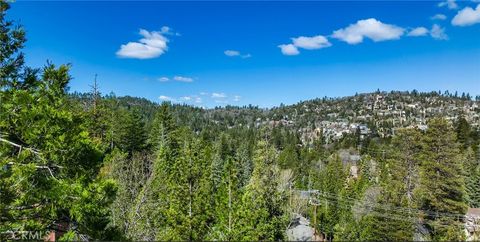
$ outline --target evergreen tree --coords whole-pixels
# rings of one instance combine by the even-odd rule
[[[114,184],[97,176],[102,159],[101,155],[85,130],[82,116],[71,111],[66,98],[66,90],[69,79],[68,66],[59,66],[48,65],[43,69],[41,78],[30,76],[28,87],[1,87],[0,124],[1,142],[0,147],[1,167],[0,176],[2,203],[2,219],[0,226],[3,230],[39,230],[44,231],[55,223],[79,224],[77,232],[86,234],[95,238],[105,238],[106,234],[102,232],[108,224],[108,205],[112,200],[115,190]],[[70,201],[66,201],[66,197],[74,198]]]
[[[480,207],[480,160],[475,155],[474,151],[470,148],[465,151],[465,159],[466,181],[466,185],[467,197],[468,205],[473,208],[477,208]]]
[[[339,221],[341,210],[341,199],[340,197],[345,186],[347,174],[338,155],[329,158],[325,166],[318,174],[315,180],[316,180],[313,187],[319,189],[320,193],[324,195],[325,199],[320,198],[321,205],[318,210],[317,215],[317,230],[322,232],[326,235],[326,239],[329,240],[333,239],[334,232],[334,228]]]
[[[254,156],[254,170],[252,176],[243,196],[242,201],[242,205],[238,215],[238,221],[236,224],[236,234],[235,238],[243,240],[280,240],[284,238],[284,233],[287,223],[287,218],[284,212],[285,208],[285,204],[287,200],[285,192],[279,186],[279,172],[277,164],[276,166],[275,150],[264,141],[260,141]]]
[[[422,148],[420,141],[421,133],[415,129],[405,129],[399,131],[393,140],[390,148],[388,151],[389,155],[381,169],[380,184],[382,189],[377,200],[378,205],[373,207],[374,216],[363,222],[368,223],[367,230],[362,233],[370,240],[412,240],[415,229],[415,222],[419,215],[415,209],[414,193],[416,190],[419,179],[418,176],[418,170],[420,165],[419,154]]]
[[[461,116],[460,116],[456,124],[456,129],[457,139],[460,144],[462,149],[466,149],[470,144],[470,141],[471,129],[470,125],[466,120],[463,115]]]
[[[124,151],[131,153],[138,151],[140,151],[146,147],[146,136],[145,125],[140,114],[135,110],[131,110],[121,109],[117,111],[115,119],[116,119],[115,124],[113,127],[115,136],[114,134],[113,141],[114,145]]]
[[[173,131],[177,128],[176,122],[172,114],[171,108],[169,103],[164,102],[158,108],[156,112],[154,121],[153,122],[149,137],[149,144],[156,150],[167,141],[167,136]]]
[[[459,217],[464,215],[467,207],[465,203],[466,198],[464,174],[463,166],[455,134],[451,126],[443,119],[432,119],[428,124],[429,126],[423,138],[423,147],[420,156],[421,161],[420,170],[420,186],[418,190],[419,207],[424,211],[423,218],[429,226],[432,239],[439,240],[463,240],[463,227],[458,217],[446,216],[449,214],[457,214]]]
[[[6,14],[10,7],[10,6],[7,2],[2,0],[0,3],[0,57],[0,86],[3,88],[8,87],[13,88],[13,87],[21,89],[23,87],[27,87],[35,83],[30,82],[32,77],[29,72],[35,72],[32,70],[24,67],[24,54],[20,51],[24,46],[25,41],[26,41],[24,29],[20,26],[14,26],[14,22],[6,20]]]

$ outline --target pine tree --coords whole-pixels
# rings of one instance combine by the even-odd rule
[[[460,144],[462,149],[466,149],[470,144],[470,139],[471,129],[470,125],[464,117],[465,116],[461,115],[458,120],[456,124],[456,127],[457,139]]]
[[[464,174],[463,166],[455,134],[451,126],[443,119],[433,119],[427,124],[429,126],[423,139],[423,145],[420,157],[421,162],[420,169],[420,186],[418,190],[419,206],[425,213],[422,217],[430,227],[431,237],[436,240],[463,240],[463,228],[459,218],[443,215],[446,214],[458,214],[459,217],[464,215],[467,207],[465,203],[466,196]]]
[[[6,14],[10,7],[8,3],[4,1],[0,1],[0,37],[1,35],[0,44],[0,87],[12,87],[21,88],[36,83],[30,83],[28,72],[31,71],[24,67],[24,55],[21,50],[24,46],[25,41],[26,41],[24,29],[20,26],[14,26],[14,22],[6,20]],[[22,82],[22,77],[24,77]]]
[[[340,202],[340,195],[345,186],[347,175],[340,158],[337,154],[328,159],[327,163],[323,169],[318,174],[315,180],[313,187],[319,190],[321,194],[325,195],[329,199],[324,199],[320,198],[321,205],[318,210],[317,215],[317,230],[323,232],[326,236],[327,240],[332,240],[334,233],[334,228],[339,221],[342,208]]]
[[[170,204],[172,187],[175,185],[171,180],[171,175],[174,171],[173,167],[181,153],[181,137],[179,129],[174,123],[168,104],[162,104],[155,116],[149,142],[155,151],[155,159],[152,166],[152,171],[141,191],[135,200],[129,220],[132,221],[132,228],[127,236],[133,240],[154,240],[169,236],[174,238],[175,234],[169,232],[170,228],[168,218],[168,212]]]
[[[0,207],[0,231],[44,231],[55,228],[55,224],[63,223],[68,225],[69,235],[77,233],[85,234],[91,238],[102,239],[113,238],[108,235],[112,230],[107,228],[109,212],[108,208],[115,193],[115,187],[113,182],[98,175],[102,159],[95,143],[90,140],[82,114],[73,112],[66,95],[67,86],[70,80],[69,66],[63,65],[58,68],[48,63],[42,70],[32,69],[24,66],[23,55],[20,51],[25,41],[25,35],[22,27],[14,27],[12,22],[4,20],[9,6],[5,1],[0,1],[0,146]],[[8,239],[8,234],[2,233],[0,239]],[[78,225],[75,229],[74,224]]]
[[[416,213],[414,195],[419,180],[418,175],[418,170],[420,165],[419,154],[422,148],[420,141],[421,133],[415,129],[405,129],[397,132],[388,151],[388,157],[382,167],[380,183],[382,189],[377,200],[378,205],[373,208],[374,216],[363,222],[367,223],[368,231],[364,231],[363,235],[368,237],[362,239],[377,240],[412,240],[415,229],[415,222],[419,215]]]
[[[242,201],[242,207],[239,211],[238,218],[236,225],[236,238],[243,240],[280,240],[284,238],[284,233],[287,223],[287,218],[284,212],[285,206],[287,199],[285,192],[280,189],[278,181],[279,171],[276,163],[275,150],[264,141],[260,141],[254,156],[254,170],[252,176],[243,196]]]
[[[176,123],[172,114],[170,104],[163,102],[160,106],[156,112],[154,121],[153,122],[148,141],[155,151],[167,141],[169,134],[177,129]]]
[[[131,154],[134,152],[143,150],[146,146],[146,142],[147,138],[145,129],[145,125],[140,114],[135,110],[131,110],[121,109],[116,112],[115,118],[115,124],[113,125],[114,133],[113,141],[114,145],[122,150],[130,153]]]
[[[480,162],[471,148],[468,148],[465,153],[465,159],[466,181],[466,185],[467,197],[468,205],[473,208],[477,208],[480,207]]]

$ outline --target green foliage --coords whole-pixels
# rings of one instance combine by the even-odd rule
[[[6,20],[6,13],[10,7],[8,3],[2,0],[0,3],[0,61],[0,87],[20,87],[30,84],[28,78],[21,80],[21,78],[29,76],[30,70],[25,70],[25,74],[21,72],[23,68],[24,60],[24,55],[20,51],[23,47],[26,40],[23,28],[14,26],[12,21]]]
[[[464,174],[463,165],[455,135],[451,126],[443,119],[434,119],[429,122],[429,127],[423,139],[423,147],[420,156],[421,162],[420,183],[418,191],[419,201],[419,207],[426,211],[433,211],[437,213],[465,214],[467,207],[465,203],[466,198]],[[456,219],[444,216],[440,217],[430,214],[425,214],[425,219],[432,220],[429,224],[431,229],[432,239],[445,240],[456,238],[462,238],[463,230],[457,229],[454,237],[452,234],[452,228],[445,227],[445,224],[459,228],[460,226]]]
[[[431,119],[425,132],[414,129],[399,130],[388,115],[380,117],[372,106],[362,107],[382,93],[386,104],[426,102],[432,97],[443,106],[470,102],[468,93],[457,99],[450,94],[403,92],[360,94],[346,98],[323,98],[270,109],[262,109],[253,106],[206,109],[170,103],[157,104],[141,98],[100,95],[96,81],[91,94],[67,93],[70,78],[68,65],[55,66],[49,63],[42,69],[32,69],[24,66],[24,57],[20,51],[26,41],[23,29],[6,20],[7,3],[0,1],[0,232],[8,230],[55,230],[58,224],[66,224],[67,231],[61,240],[78,240],[83,238],[105,240],[283,240],[293,211],[318,222],[315,228],[330,240],[411,240],[417,238],[416,230],[423,227],[428,235],[424,238],[438,240],[463,240],[463,225],[455,216],[463,215],[467,207],[480,207],[480,175],[479,154],[480,132],[469,117],[460,116],[452,126],[444,119]],[[357,122],[356,117],[372,116],[362,121],[372,132],[366,136],[360,128],[333,141],[319,125],[320,121],[348,118],[348,122]],[[319,189],[316,219],[311,208],[297,208],[288,202],[295,190]],[[347,149],[354,154],[361,154],[361,160],[349,161],[338,155],[340,149]],[[410,118],[403,127],[411,125],[411,118],[420,113],[417,109],[405,108],[405,115]],[[347,174],[352,165],[358,169],[357,174]]]
[[[333,238],[335,227],[338,223],[343,209],[340,197],[345,186],[347,174],[338,154],[328,159],[323,169],[317,173],[317,177],[315,177],[314,187],[319,189],[320,193],[330,198],[336,198],[334,199],[320,199],[321,207],[320,205],[317,214],[318,230],[324,232],[328,239]]]
[[[260,140],[254,156],[254,161],[255,167],[250,181],[242,198],[242,208],[239,210],[236,235],[243,240],[280,240],[284,238],[284,230],[288,222],[284,209],[284,205],[287,200],[286,195],[279,186],[279,172],[276,162],[274,149],[265,142]]]
[[[476,208],[480,207],[480,161],[478,157],[476,157],[474,152],[472,149],[468,149],[465,154],[465,160],[464,165],[465,163],[466,179],[466,184],[467,200],[469,207]]]
[[[74,233],[84,233],[92,238],[105,239],[105,229],[108,223],[109,212],[106,208],[111,203],[115,193],[115,183],[96,176],[102,163],[102,156],[94,142],[89,137],[82,114],[77,112],[73,112],[67,98],[66,92],[69,79],[69,66],[62,65],[57,68],[52,64],[47,64],[41,71],[28,69],[23,67],[23,55],[18,53],[24,42],[24,32],[19,28],[11,29],[13,23],[5,21],[5,13],[8,6],[3,0],[0,4],[0,47],[1,51],[0,68],[0,158],[0,196],[2,200],[0,207],[0,231],[43,231],[54,227],[55,223],[77,224]],[[19,75],[23,68],[25,72]]]

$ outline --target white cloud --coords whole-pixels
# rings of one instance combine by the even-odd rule
[[[157,79],[159,80],[158,81],[162,82],[166,82],[170,80],[168,77],[161,77]]]
[[[181,76],[175,76],[174,75],[173,80],[181,82],[193,82],[194,80],[193,78]]]
[[[301,48],[310,50],[324,48],[329,47],[332,45],[328,40],[327,38],[321,35],[316,35],[318,36],[309,37],[301,36],[296,38],[292,38],[293,45],[298,48]]]
[[[458,8],[458,6],[455,1],[456,0],[447,0],[443,2],[441,2],[437,5],[440,7],[442,7],[446,6],[450,9],[454,9]]]
[[[183,96],[177,99],[168,97],[167,96],[163,96],[163,99],[166,100],[174,102],[192,103],[194,103],[198,104],[202,103],[202,98],[197,95],[190,95],[188,96]]]
[[[423,27],[418,27],[413,29],[409,32],[408,32],[407,36],[415,36],[413,37],[420,36],[424,36],[428,34],[429,32],[429,30],[427,28]]]
[[[445,20],[447,18],[446,15],[442,14],[437,14],[433,16],[430,18],[433,20]]]
[[[166,34],[171,33],[171,31],[170,27],[166,26],[163,26],[161,29],[161,33],[165,33]]]
[[[158,97],[160,98],[159,99],[163,101],[170,101],[175,102],[176,100],[168,96],[162,95]]]
[[[251,56],[251,54],[247,53],[249,54],[241,54],[240,51],[234,50],[226,50],[225,52],[224,50],[224,54],[227,56],[232,57],[240,56],[242,58],[250,58]]]
[[[339,39],[348,43],[349,44],[357,44],[362,42],[365,37],[369,38],[376,42],[382,41],[389,40],[399,39],[403,34],[405,30],[403,28],[393,25],[383,23],[373,18],[368,18],[370,19],[360,20],[355,23],[350,25],[346,28],[337,30],[333,32],[332,37]]]
[[[475,9],[473,9],[470,7],[466,7],[459,11],[451,21],[452,25],[457,26],[467,26],[475,24],[480,23],[480,5],[479,3]]]
[[[160,32],[163,34],[167,35],[171,35],[180,36],[181,34],[177,32],[175,32],[172,30],[173,29],[167,26],[164,26],[162,27]]]
[[[287,55],[298,55],[299,53],[298,48],[292,44],[283,44],[278,46],[281,50],[282,54]]]
[[[174,103],[186,103],[198,106],[203,104],[205,99],[209,103],[227,104],[231,102],[238,102],[242,99],[240,95],[234,95],[230,96],[222,92],[214,92],[210,94],[204,92],[200,92],[202,93],[192,95],[188,95],[176,97],[166,96],[167,95],[162,95],[158,97],[161,101],[166,101]]]
[[[144,37],[137,42],[128,42],[127,44],[121,45],[119,50],[116,53],[117,56],[121,58],[149,59],[158,57],[163,54],[168,50],[167,44],[169,40],[165,37],[162,28],[162,31],[159,32],[155,31],[150,32],[144,29],[140,29],[139,34]]]
[[[440,26],[441,25],[435,24],[434,24],[430,30],[429,30],[424,27],[418,27],[413,29],[409,32],[408,32],[407,36],[417,37],[420,36],[425,36],[428,34],[433,38],[439,40],[446,40],[449,38],[448,37],[445,33],[445,29]]]
[[[225,97],[227,97],[225,93],[214,93],[216,92],[212,93],[211,97],[215,99],[227,98]]]
[[[240,52],[235,50],[227,50],[223,52],[225,53],[224,54],[227,56],[231,56],[231,57],[235,56],[239,56],[240,54]]]
[[[158,81],[163,82],[173,81],[184,82],[193,82],[194,80],[194,78],[181,76],[174,76],[173,78],[165,77],[161,77],[157,79]]]
[[[448,37],[445,33],[445,29],[440,26],[436,24],[434,24],[431,29],[430,32],[431,37],[438,40],[447,40],[448,38]]]

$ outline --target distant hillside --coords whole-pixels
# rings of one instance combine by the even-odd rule
[[[415,91],[409,92],[378,92],[365,93],[339,98],[320,98],[304,101],[291,105],[282,105],[271,108],[261,108],[252,105],[240,107],[234,106],[217,107],[209,109],[205,109],[184,104],[176,104],[172,105],[177,122],[190,127],[194,130],[199,131],[207,124],[222,130],[238,126],[250,128],[271,127],[281,127],[299,133],[303,142],[308,143],[321,136],[327,143],[339,139],[344,135],[359,132],[362,136],[372,136],[387,137],[393,135],[398,128],[415,128],[425,129],[428,119],[435,117],[443,117],[453,122],[462,115],[470,124],[474,128],[480,128],[480,96],[472,99],[469,94],[460,94],[462,95],[435,92],[423,93]],[[128,96],[120,97],[110,94],[102,98],[119,107],[135,110],[141,114],[147,126],[152,122],[154,113],[158,104],[143,98],[132,97]],[[70,96],[87,106],[92,94],[75,93]]]

